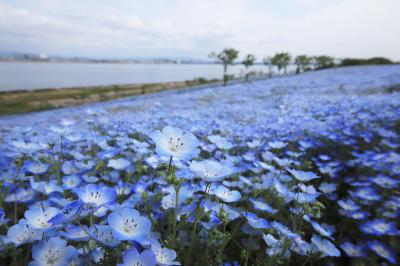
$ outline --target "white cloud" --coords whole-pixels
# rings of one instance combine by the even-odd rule
[[[397,17],[396,11],[400,9],[400,2],[396,0],[290,0],[274,1],[252,0],[179,0],[129,1],[125,0],[105,1],[90,1],[30,0],[8,1],[0,0],[0,50],[12,50],[33,51],[57,54],[111,57],[160,56],[178,56],[205,57],[212,51],[228,47],[235,47],[241,50],[241,54],[254,53],[259,57],[283,50],[293,53],[328,54],[339,57],[352,56],[368,57],[378,55],[400,60],[400,23],[396,23]]]

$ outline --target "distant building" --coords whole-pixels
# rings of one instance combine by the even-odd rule
[[[40,60],[47,60],[48,59],[48,55],[46,54],[39,54],[38,57]]]

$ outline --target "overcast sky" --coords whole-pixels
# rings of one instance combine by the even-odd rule
[[[383,56],[400,61],[400,0],[162,0],[13,0],[0,0],[0,51],[13,51],[43,53],[68,56],[82,56],[110,58],[155,57],[163,56],[170,57],[180,56],[205,59],[213,51],[218,51],[225,47],[233,47],[240,50],[242,56],[247,53],[253,53],[259,58],[280,51],[287,51],[293,54],[326,54],[338,57],[362,57]]]

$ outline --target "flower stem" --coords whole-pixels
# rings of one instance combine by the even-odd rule
[[[17,190],[16,188],[14,195],[15,195],[14,208],[14,222],[16,225],[18,218],[18,207],[17,194]],[[14,179],[15,183],[16,186],[18,182],[18,177],[21,170],[22,166],[24,162],[24,156],[22,160],[23,161],[21,161],[17,171],[16,175]]]
[[[201,209],[200,214],[198,215],[196,215],[194,224],[193,229],[191,241],[188,254],[187,259],[190,260],[193,247],[196,237],[197,226],[199,221],[201,220],[201,215],[202,217],[205,207],[204,209],[204,205]],[[200,207],[201,204],[206,197],[209,189],[211,186],[211,184],[210,183],[206,183],[205,191],[204,192],[204,196],[201,200],[198,207],[196,208]],[[189,262],[188,265],[191,265]]]
[[[172,156],[170,156],[169,163],[167,171],[167,175],[171,174],[170,173],[171,166],[172,162]]]
[[[177,215],[179,195],[179,186],[175,186],[175,206],[173,216],[173,245],[175,246],[177,230]]]

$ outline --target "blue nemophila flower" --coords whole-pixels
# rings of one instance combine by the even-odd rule
[[[69,176],[65,176],[62,178],[63,186],[64,189],[73,189],[79,186],[82,182],[80,178],[76,175],[73,175]]]
[[[396,257],[396,253],[390,248],[386,245],[376,240],[372,241],[368,241],[367,244],[369,248],[370,249],[375,252],[378,256],[382,257],[388,260],[390,263],[395,264],[397,263]]]
[[[200,205],[205,208],[205,211],[209,213],[211,217],[209,218],[211,219],[215,219],[208,225],[216,225],[220,223],[219,217],[220,217],[221,212],[225,212],[224,213],[229,221],[231,221],[236,219],[241,216],[240,215],[235,209],[225,204],[209,201],[211,200],[206,200]],[[195,207],[195,204],[193,204],[193,207]],[[190,210],[189,213],[191,212]]]
[[[47,182],[43,181],[39,181],[37,182],[32,178],[30,178],[30,182],[31,188],[46,195],[48,195],[55,192],[63,193],[63,188],[59,186],[58,185],[56,180],[51,180]]]
[[[42,143],[37,143],[21,141],[12,141],[11,144],[21,152],[27,154],[31,154],[40,150],[46,149],[47,147],[47,145]]]
[[[96,248],[92,250],[91,250],[90,254],[92,258],[95,263],[101,263],[101,262],[104,258],[104,250],[101,248]]]
[[[301,140],[298,142],[302,150],[306,150],[314,146],[314,142],[313,144],[312,140],[307,141]]]
[[[0,238],[0,252],[3,252],[5,248],[6,248],[8,244],[10,244],[9,240],[8,240],[7,236],[1,235]]]
[[[142,181],[138,181],[134,186],[133,184],[132,191],[140,195],[144,192],[145,192],[148,184],[147,183]]]
[[[155,155],[150,155],[152,156],[147,156],[144,160],[145,163],[149,166],[154,169],[157,168],[158,164],[159,164],[159,160],[157,156]]]
[[[326,194],[328,194],[336,192],[337,186],[337,184],[335,183],[321,183],[321,184],[318,189],[322,192]]]
[[[298,201],[300,203],[312,203],[316,202],[316,200],[318,196],[318,194],[310,194],[301,192],[297,192],[295,196],[296,201]]]
[[[288,238],[292,238],[294,239],[300,237],[297,233],[292,232],[290,229],[281,223],[276,221],[273,221],[271,224],[273,228],[279,232],[282,235]]]
[[[294,239],[293,244],[290,248],[293,251],[298,254],[305,256],[309,255],[311,251],[311,246],[310,244],[299,237]]]
[[[67,225],[65,229],[65,232],[61,231],[59,235],[69,240],[80,241],[86,241],[90,240],[89,229],[88,227],[83,225],[81,226]]]
[[[224,150],[228,150],[232,148],[234,146],[224,138],[219,135],[211,135],[207,138],[213,143],[220,149]]]
[[[18,224],[16,224],[10,227],[7,232],[7,239],[17,247],[26,243],[28,243],[41,239],[43,234],[42,235],[42,230],[38,230],[32,227],[26,220],[22,219],[21,219]]]
[[[47,172],[50,166],[49,164],[41,163],[42,162],[25,161],[24,164],[24,170],[35,175],[39,175],[43,174]]]
[[[97,183],[100,179],[98,177],[84,174],[84,175],[81,176],[81,178],[82,178],[84,182],[89,183]]]
[[[301,191],[305,192],[305,193],[317,196],[321,195],[320,194],[320,193],[316,191],[315,187],[313,185],[309,185],[307,186],[303,184],[299,184],[299,186],[297,187],[299,187]]]
[[[360,209],[361,207],[357,205],[354,201],[350,199],[345,199],[347,200],[339,200],[338,202],[339,206],[343,208],[344,210],[349,211],[356,211]]]
[[[381,195],[378,194],[373,188],[369,187],[360,187],[355,190],[357,191],[350,191],[350,194],[354,197],[356,197],[362,200],[371,201],[378,201],[381,199]]]
[[[0,226],[7,224],[10,221],[8,220],[10,219],[6,218],[6,214],[2,208],[0,208]]]
[[[76,192],[79,197],[82,201],[84,203],[92,207],[100,207],[107,204],[113,203],[116,197],[116,192],[114,188],[112,188],[102,185],[89,184],[84,187],[77,189]]]
[[[108,222],[116,239],[121,240],[134,240],[140,243],[147,239],[150,233],[151,227],[151,223],[149,219],[143,216],[141,216],[137,210],[128,208],[122,208],[122,209],[114,211],[108,216]]]
[[[174,190],[172,186],[168,190],[169,194],[163,197],[161,201],[161,205],[163,209],[175,208],[176,206],[176,193],[175,188]],[[179,188],[178,197],[178,205],[182,204],[189,199],[193,197],[193,192],[190,188],[186,186],[183,186]]]
[[[287,167],[291,165],[293,163],[292,160],[285,158],[281,159],[277,157],[274,157],[273,161],[281,167]]]
[[[88,171],[92,169],[95,165],[95,161],[93,160],[85,160],[81,161],[74,161],[74,164],[79,170],[84,171]]]
[[[72,246],[67,246],[67,241],[64,240],[57,237],[53,237],[46,241],[42,241],[32,247],[32,256],[33,260],[27,265],[32,266],[60,265],[58,266],[64,265],[68,265],[68,263],[78,256],[78,252],[76,248]]]
[[[243,212],[243,215],[247,220],[250,226],[256,229],[266,229],[271,227],[269,223],[266,219],[257,217],[257,215],[251,212]]]
[[[380,186],[387,189],[393,188],[397,187],[400,182],[400,181],[394,179],[390,177],[380,175],[380,176],[375,177],[371,179],[371,181]]]
[[[102,244],[111,248],[115,248],[119,246],[120,242],[119,240],[114,237],[113,231],[109,225],[96,225],[96,224],[90,228],[89,231],[90,237],[91,237]]]
[[[265,234],[267,235],[263,235],[263,239],[269,247],[266,250],[266,254],[267,252],[268,256],[274,256],[283,252],[283,248],[284,240],[280,239],[281,240],[276,239],[273,235],[269,234]],[[286,250],[283,256],[287,258],[290,254],[289,250]]]
[[[75,166],[73,162],[74,161],[65,161],[62,166],[61,169],[64,174],[68,175],[72,175],[77,173],[80,172]]]
[[[124,252],[122,256],[123,262],[123,264],[118,264],[118,266],[130,266],[134,265],[147,266],[154,266],[157,264],[157,260],[155,255],[151,249],[149,249],[145,250],[141,253],[138,252],[135,247],[132,247]]]
[[[155,142],[156,146],[156,151],[158,155],[162,157],[165,156],[179,159],[184,160],[189,160],[197,156],[198,152],[199,152],[198,148],[199,144],[197,139],[192,133],[184,131],[178,128],[167,126],[161,131],[158,130],[150,135],[151,139]]]
[[[367,255],[366,251],[364,247],[360,245],[356,245],[350,242],[345,242],[339,246],[349,257],[363,257]]]
[[[173,249],[163,248],[159,242],[157,241],[151,241],[151,249],[155,255],[156,256],[157,264],[162,266],[175,265],[180,265],[180,263],[175,261],[176,257],[176,253]]]
[[[331,160],[330,156],[321,154],[322,155],[320,155],[317,157],[323,161],[327,161]]]
[[[114,187],[118,196],[123,195],[127,195],[131,194],[132,190],[132,185],[129,183],[125,183],[121,180],[118,180],[118,183]]]
[[[123,158],[120,158],[116,159],[112,159],[108,161],[107,167],[113,168],[115,170],[121,171],[126,169],[127,168],[131,165],[131,162]]]
[[[362,210],[357,211],[353,211],[347,212],[340,210],[339,209],[339,213],[343,215],[351,218],[357,220],[363,220],[367,219],[370,215],[370,213],[366,211],[360,211]]]
[[[68,223],[78,218],[83,208],[83,203],[82,201],[78,199],[79,200],[74,201],[63,208],[63,210],[58,214],[51,218],[48,222],[53,225]]]
[[[322,236],[332,239],[334,239],[331,237],[335,230],[334,226],[329,225],[324,223],[322,224],[320,224],[314,221],[310,221],[310,223],[314,229],[315,230]]]
[[[399,235],[400,231],[396,228],[396,223],[394,222],[387,222],[386,220],[382,219],[376,219],[374,220],[365,222],[364,224],[360,225],[360,228],[364,233],[378,236],[387,235]]]
[[[312,172],[307,172],[299,170],[290,169],[286,169],[294,178],[301,182],[307,182],[311,180],[320,178],[319,176]]]
[[[222,210],[226,215],[228,220],[231,221],[236,219],[240,217],[240,213],[235,209],[232,207],[225,204],[219,204],[214,207],[217,207],[213,210],[216,212],[218,211],[218,215]]]
[[[219,162],[212,160],[206,160],[202,161],[192,161],[190,164],[190,168],[193,172],[197,173],[195,174],[208,182],[214,182],[223,180],[228,175],[232,174],[232,169],[219,163]]]
[[[294,193],[288,189],[286,185],[285,185],[276,178],[274,179],[273,180],[273,184],[274,188],[278,194],[284,198],[285,202],[289,202],[295,199],[295,193]]]
[[[246,143],[249,148],[253,149],[259,147],[262,143],[263,142],[259,139],[252,139],[251,141],[247,141]]]
[[[80,134],[76,132],[72,132],[65,136],[65,137],[68,141],[73,142],[77,142],[81,140],[83,136],[83,135]]]
[[[57,208],[51,207],[46,208],[44,209],[41,207],[37,206],[33,206],[25,212],[25,217],[27,221],[32,227],[36,229],[47,230],[51,228],[52,224],[48,222],[51,218],[55,216],[60,212]]]
[[[317,249],[318,251],[322,253],[322,256],[328,256],[339,257],[341,253],[340,252],[329,240],[323,239],[316,235],[313,235],[313,237],[311,239],[312,242]]]
[[[230,190],[230,189],[222,185],[220,185],[212,191],[212,193],[223,201],[228,203],[235,202],[240,200],[241,196],[240,192],[234,190]]]
[[[263,211],[271,214],[275,214],[277,211],[277,210],[273,208],[268,204],[259,200],[254,199],[250,199],[251,203],[252,202],[254,209]]]
[[[268,146],[272,148],[273,149],[281,149],[287,146],[287,143],[280,141],[270,141],[272,142],[268,142]]]

